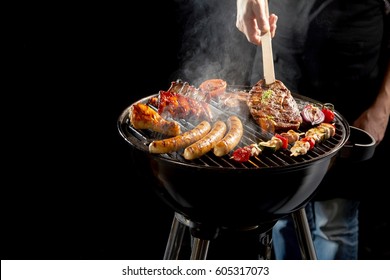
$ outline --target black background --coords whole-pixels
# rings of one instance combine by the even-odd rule
[[[2,259],[162,259],[174,212],[160,201],[151,188],[153,181],[136,171],[136,164],[130,156],[130,147],[119,135],[116,122],[123,110],[133,102],[140,98],[168,88],[173,80],[181,78],[180,74],[183,28],[181,20],[187,16],[179,10],[180,1],[145,1],[136,5],[108,3],[81,4],[77,3],[17,6],[10,8],[10,16],[6,26],[10,36],[8,40],[11,62],[7,70],[6,79],[9,86],[3,103],[5,139],[3,161],[2,229],[3,234],[1,254]],[[373,243],[372,239],[383,233],[383,221],[377,214],[375,219],[367,218],[363,221],[364,253],[364,258],[385,258],[388,247]],[[237,258],[252,258],[249,241],[240,235],[233,241],[229,239],[217,241],[211,247],[211,258],[236,258],[225,252],[240,251]],[[363,207],[365,216],[377,213],[377,209],[366,203]],[[386,210],[379,206],[379,211]]]
[[[1,259],[161,259],[174,213],[159,201],[152,191],[150,180],[135,172],[128,144],[121,138],[116,126],[118,117],[125,108],[138,99],[169,87],[171,80],[170,76],[178,67],[177,55],[180,41],[173,2],[154,1],[153,5],[139,4],[135,6],[120,4],[70,4],[15,7],[10,21],[12,56],[13,61],[9,70],[12,77],[7,118],[7,157],[5,174],[8,179],[3,187],[8,193],[2,196],[5,222],[3,226],[5,234]]]

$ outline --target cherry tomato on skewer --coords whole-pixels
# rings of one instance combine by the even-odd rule
[[[309,136],[307,136],[303,138],[302,137],[301,141],[306,142],[308,142],[310,145],[310,149],[313,149],[315,145],[315,143],[316,143],[314,138]]]
[[[328,123],[332,123],[334,120],[335,116],[334,112],[334,108],[333,104],[329,103],[325,103],[321,109],[324,114],[324,121],[322,122]]]
[[[233,159],[238,162],[244,162],[248,161],[252,154],[251,152],[251,148],[250,148],[246,146],[245,147],[236,149],[233,153],[232,156]]]

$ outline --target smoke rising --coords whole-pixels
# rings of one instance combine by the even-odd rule
[[[220,78],[225,80],[230,84],[242,85],[247,84],[248,78],[252,65],[254,46],[248,42],[243,34],[239,32],[235,25],[236,17],[236,0],[176,0],[178,7],[179,23],[182,30],[182,41],[179,54],[180,67],[175,74],[175,78],[179,78],[193,85],[198,86],[203,80],[214,78]]]

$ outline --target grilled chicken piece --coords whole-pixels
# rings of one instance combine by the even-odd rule
[[[279,132],[285,132],[291,129],[296,130],[301,126],[302,119],[298,105],[288,89],[281,81],[277,80],[273,83],[267,86],[264,80],[260,80],[250,90],[250,96],[247,103],[252,116],[258,125],[263,129],[272,133]]]
[[[300,136],[300,133],[293,130],[288,130],[287,132],[283,132],[279,134],[284,137],[288,140],[289,145],[290,144],[291,144],[299,140]]]
[[[176,120],[180,119],[184,119],[188,121],[192,121],[199,122],[204,120],[208,121],[212,121],[212,113],[208,103],[201,101],[173,92],[160,90],[159,95],[158,109],[158,113],[163,117],[168,116]]]
[[[293,156],[297,156],[306,154],[310,149],[311,148],[310,143],[311,142],[300,140],[299,140],[295,142],[293,146],[290,150],[291,154],[289,155]]]
[[[163,118],[159,113],[155,111],[147,105],[142,103],[138,103],[132,105],[129,111],[129,116],[131,125],[136,129],[148,129],[170,136],[175,136],[181,134],[181,129],[179,124],[175,121],[169,121]]]

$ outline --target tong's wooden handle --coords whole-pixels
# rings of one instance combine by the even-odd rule
[[[263,63],[263,72],[266,85],[267,84],[271,84],[275,82],[275,76],[274,67],[273,56],[271,40],[271,34],[272,33],[268,32],[266,33],[261,36],[262,51]],[[269,16],[268,0],[265,0],[265,5],[267,19]]]

